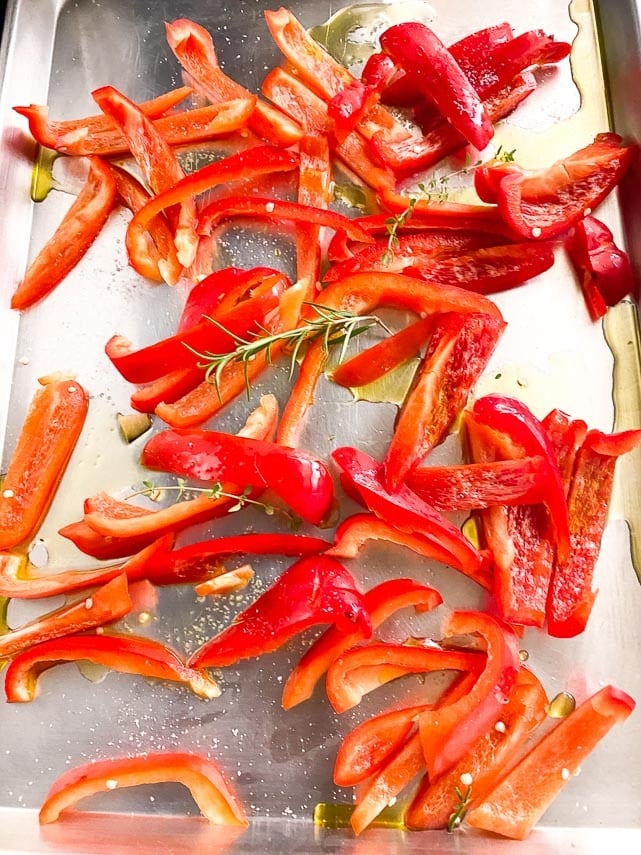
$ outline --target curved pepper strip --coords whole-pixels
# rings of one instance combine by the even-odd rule
[[[11,298],[11,307],[20,310],[28,308],[49,294],[78,264],[99,234],[114,206],[116,195],[116,185],[108,165],[97,157],[90,157],[88,177],[79,194],[65,214],[61,223],[31,263]]]
[[[219,185],[245,178],[256,178],[266,174],[297,169],[299,162],[298,155],[268,146],[259,146],[238,153],[210,164],[189,174],[168,189],[151,199],[141,210],[136,213],[128,226],[126,237],[126,246],[131,263],[137,270],[137,259],[145,259],[146,247],[145,233],[154,217],[173,205],[179,204]]]
[[[516,233],[504,222],[496,205],[490,204],[484,205],[450,202],[432,202],[418,198],[412,208],[411,228],[415,228],[417,224],[428,225],[434,228],[461,230],[483,231],[514,238]],[[378,200],[382,208],[394,214],[400,214],[407,211],[411,198],[388,189],[379,192]]]
[[[361,631],[345,632],[334,625],[317,639],[305,653],[288,678],[283,689],[282,706],[287,710],[310,698],[318,681],[340,654],[357,644],[364,637]],[[389,580],[374,587],[363,595],[365,607],[370,616],[372,630],[376,628],[401,608],[412,607],[419,613],[432,610],[442,603],[441,595],[432,588],[419,583],[411,579],[403,578]]]
[[[402,405],[384,461],[385,483],[388,489],[393,490],[404,484],[410,474],[427,454],[444,439],[449,428],[465,405],[472,388],[484,370],[506,326],[501,318],[480,313],[446,313],[435,320],[434,331],[412,387]]]
[[[318,209],[328,209],[333,199],[333,188],[331,156],[327,136],[322,134],[307,133],[300,142],[299,147],[300,162],[298,196],[297,200],[299,204]],[[320,225],[311,223],[301,223],[297,226],[296,239],[296,280],[307,279],[309,284],[307,300],[313,300],[319,287],[321,259]]]
[[[82,147],[85,142],[90,145],[98,142],[103,134],[112,135],[115,126],[108,116],[102,114],[76,119],[60,121],[50,121],[48,117],[49,107],[42,105],[33,105],[13,107],[14,111],[28,118],[30,133],[40,145],[66,154],[89,154],[87,150],[77,150],[77,146]],[[188,86],[183,86],[169,91],[151,100],[138,103],[138,106],[147,117],[153,120],[161,116],[191,95],[194,90]]]
[[[450,553],[449,563],[467,574],[473,574],[482,566],[483,560],[481,555],[455,526],[403,485],[391,493],[385,486],[382,465],[364,452],[348,447],[342,447],[331,453],[334,461],[340,468],[345,482],[377,516],[396,527],[413,532],[418,532]]]
[[[306,453],[269,442],[213,431],[194,429],[179,431],[169,429],[156,434],[145,446],[141,456],[143,466],[207,482],[233,483],[244,488],[270,489],[304,520],[317,525],[327,519],[334,501],[333,481],[325,465],[318,459]]]
[[[0,494],[0,550],[10,549],[24,542],[35,533],[43,520],[56,491],[84,425],[88,408],[88,394],[75,380],[53,376],[40,380],[42,386],[32,398],[5,476]]]
[[[436,829],[445,829],[457,806],[456,788],[461,788],[461,775],[466,774],[471,775],[471,808],[483,802],[484,798],[517,761],[519,752],[527,738],[546,717],[547,707],[547,696],[540,682],[529,672],[522,669],[509,699],[502,709],[496,723],[482,735],[467,754],[446,773],[433,782],[425,776],[405,815],[405,825],[413,830]]]
[[[170,782],[180,783],[188,788],[201,812],[210,823],[220,825],[248,826],[248,822],[240,802],[213,760],[192,753],[164,752],[144,754],[137,756],[94,761],[67,771],[57,779],[47,794],[39,814],[39,823],[44,825],[58,820],[62,814],[81,800],[97,793],[134,786]]]
[[[360,703],[364,695],[397,678],[409,674],[424,674],[436,671],[451,670],[467,672],[481,670],[486,656],[481,653],[429,646],[425,647],[414,645],[371,642],[364,645],[350,649],[337,658],[328,669],[326,677],[326,689],[328,698],[334,710],[338,713],[347,711]]]
[[[361,120],[365,119],[368,113],[379,101],[379,94],[375,89],[364,85],[362,81],[357,79],[341,90],[329,101],[327,109],[329,119],[331,120],[333,133],[339,143],[356,129]]]
[[[225,74],[219,66],[212,38],[207,30],[191,20],[183,18],[164,25],[169,46],[197,89],[212,103],[233,99],[254,97],[246,89]],[[257,99],[254,110],[248,119],[248,125],[258,136],[275,145],[286,147],[298,142],[303,136],[302,128],[273,105]]]
[[[485,667],[472,688],[465,697],[436,711],[423,713],[419,718],[420,737],[428,773],[431,779],[435,780],[461,759],[479,737],[497,721],[513,687],[520,667],[518,638],[507,625],[485,613],[475,612],[453,612],[447,621],[444,630],[444,637],[477,633],[483,638],[487,658]]]
[[[49,640],[64,638],[61,644],[65,643],[64,636],[82,632],[119,620],[132,610],[132,601],[129,595],[126,575],[121,573],[80,601],[66,605],[40,616],[16,629],[0,635],[0,659],[13,656]]]
[[[177,682],[187,685],[197,696],[207,699],[220,696],[220,690],[216,682],[203,670],[186,665],[179,655],[165,645],[152,639],[127,635],[106,635],[75,635],[43,642],[32,646],[14,658],[8,667],[5,678],[5,691],[8,702],[31,702],[35,696],[38,677],[43,671],[62,663],[86,660],[109,668],[118,672],[134,674],[146,677]]]
[[[472,827],[479,828],[517,840],[524,840],[554,799],[573,776],[577,774],[582,763],[615,724],[624,722],[634,709],[635,703],[628,695],[612,686],[606,686],[584,702],[539,741],[508,775],[501,780],[480,805],[467,814],[466,821]]]
[[[130,556],[149,545],[156,538],[155,534],[143,534],[139,536],[125,537],[116,537],[100,534],[90,527],[83,519],[66,525],[58,530],[58,534],[69,540],[83,553],[99,560],[113,560]]]
[[[363,638],[371,635],[371,621],[363,599],[351,574],[335,559],[321,555],[303,558],[288,568],[255,602],[236,617],[233,623],[199,648],[191,657],[188,664],[193,668],[223,667],[245,659],[273,652],[294,636],[314,625],[332,623],[345,633],[358,630]]]
[[[516,233],[528,239],[547,239],[562,234],[598,205],[622,178],[632,159],[634,148],[623,144],[622,138],[615,134],[599,134],[592,143],[564,159],[558,161],[548,168],[529,175],[514,164],[497,164],[480,168],[475,174],[475,186],[484,201],[495,201],[506,224]]]

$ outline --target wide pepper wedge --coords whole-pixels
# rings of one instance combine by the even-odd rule
[[[371,634],[371,621],[363,599],[351,574],[335,559],[321,555],[301,559],[290,567],[250,606],[237,616],[233,623],[199,648],[191,657],[188,664],[193,668],[220,667],[277,650],[291,638],[311,626],[332,623],[345,633],[358,629],[365,638]]]
[[[180,656],[165,645],[155,640],[129,635],[98,635],[74,635],[42,642],[31,647],[14,658],[7,669],[5,677],[5,691],[8,702],[30,702],[35,697],[38,677],[43,671],[65,662],[88,661],[102,665],[116,671],[185,684],[198,696],[207,699],[220,696],[220,687],[204,670],[186,665]]]
[[[45,516],[83,428],[88,408],[88,395],[81,385],[72,379],[53,375],[40,381],[42,386],[32,398],[5,476],[0,494],[0,550],[9,549],[23,543],[35,533]]]
[[[43,825],[56,821],[79,801],[97,793],[134,786],[171,782],[181,783],[188,788],[202,813],[211,824],[221,825],[246,826],[248,822],[240,802],[213,760],[192,753],[182,752],[145,753],[137,756],[94,761],[68,770],[57,779],[47,794],[39,813],[39,823]]]
[[[525,839],[553,800],[574,775],[578,774],[581,764],[613,726],[624,721],[633,711],[635,703],[628,695],[612,686],[606,686],[585,701],[572,713],[540,740],[507,776],[503,778],[478,806],[468,813],[466,820],[469,825],[517,840]]]

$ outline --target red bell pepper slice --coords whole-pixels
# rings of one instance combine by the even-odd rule
[[[461,775],[471,775],[471,807],[481,803],[486,795],[517,761],[518,753],[528,736],[546,718],[547,704],[546,693],[538,680],[522,668],[516,684],[496,723],[480,737],[467,754],[445,774],[433,782],[425,776],[404,817],[407,827],[416,830],[446,828],[457,805],[456,788],[461,788]]]
[[[568,495],[575,463],[576,455],[586,437],[588,430],[587,424],[581,420],[572,420],[567,414],[555,408],[547,414],[542,421],[542,425],[552,444],[555,454],[566,496]]]
[[[132,603],[128,590],[126,574],[121,573],[78,602],[63,605],[59,608],[42,615],[9,632],[0,635],[0,659],[14,656],[41,643],[88,630],[119,620],[132,610]]]
[[[220,696],[220,689],[215,681],[203,670],[186,665],[179,655],[164,644],[151,639],[129,635],[106,635],[76,635],[41,642],[22,652],[11,661],[5,676],[5,691],[8,702],[29,702],[35,698],[38,676],[44,671],[60,663],[86,660],[109,668],[116,671],[186,684],[198,696],[207,699]]]
[[[212,431],[197,429],[184,430],[179,432],[169,429],[157,434],[146,444],[140,460],[144,466],[207,482],[233,483],[241,486],[262,489],[269,488],[302,518],[315,525],[322,523],[328,516],[334,501],[333,483],[327,468],[320,460],[300,451],[285,448],[274,443]]]
[[[116,196],[116,185],[108,165],[95,156],[89,159],[89,170],[87,178],[79,194],[65,214],[61,223],[30,265],[11,298],[11,307],[15,309],[26,309],[46,296],[60,283],[81,260],[100,232],[113,208]]]
[[[266,146],[259,146],[238,153],[210,164],[189,174],[168,189],[157,195],[135,214],[127,229],[126,242],[129,259],[135,267],[137,258],[145,258],[146,248],[145,233],[154,217],[173,205],[179,204],[221,184],[245,178],[253,178],[279,171],[290,171],[298,167],[298,158],[295,154]]]
[[[92,529],[83,519],[69,524],[59,529],[58,534],[69,540],[83,553],[99,560],[114,560],[132,555],[145,547],[155,540],[155,534],[144,534],[138,537],[125,538],[101,535]]]
[[[419,718],[419,731],[428,774],[433,781],[444,773],[462,758],[481,735],[494,725],[499,718],[514,684],[520,667],[518,638],[508,626],[487,614],[476,612],[453,612],[447,621],[444,632],[446,637],[478,633],[484,641],[487,658],[486,666],[467,695],[458,701],[434,711],[423,712]]]
[[[236,288],[245,288],[249,292],[251,288],[262,281],[266,276],[277,274],[276,270],[269,268],[256,268],[246,271],[236,267],[226,267],[212,273],[193,286],[190,290],[182,310],[178,325],[177,332],[182,332],[194,326],[202,320],[205,315],[210,316],[220,309],[220,303],[228,295],[235,292]],[[237,304],[238,300],[234,300],[233,305]]]
[[[88,395],[76,380],[54,376],[40,380],[42,386],[32,399],[6,472],[0,493],[0,550],[10,549],[24,542],[36,532],[47,512],[83,428],[88,408]]]
[[[66,594],[86,588],[93,585],[103,584],[118,576],[124,575],[130,582],[146,577],[146,568],[161,555],[171,548],[173,541],[171,534],[142,549],[123,564],[84,570],[64,570],[49,574],[29,575],[26,557],[15,553],[0,553],[0,596],[21,599],[35,599]]]
[[[361,630],[344,631],[334,625],[317,639],[303,656],[286,681],[283,692],[282,705],[284,709],[289,709],[306,700],[312,696],[316,684],[329,667],[342,653],[362,640],[364,636]],[[413,606],[418,614],[435,608],[443,602],[440,594],[434,589],[407,578],[389,580],[374,587],[363,595],[365,607],[370,616],[372,630],[376,628],[399,609]]]
[[[450,284],[469,289],[478,293],[487,294],[499,293],[525,283],[551,267],[554,262],[554,244],[550,241],[536,243],[520,243],[479,249],[465,254],[442,258],[438,257],[415,263],[404,271],[428,281],[444,284]]]
[[[166,549],[156,554],[147,578],[156,585],[176,584],[206,580],[216,571],[222,558],[232,555],[246,554],[300,556],[316,554],[327,549],[330,544],[323,539],[309,536],[277,533],[249,533],[216,538],[191,544],[175,550]]]
[[[276,221],[286,220],[298,223],[310,223],[331,228],[335,230],[344,230],[350,238],[365,243],[372,243],[373,240],[368,233],[361,229],[356,221],[334,211],[270,198],[239,196],[226,196],[220,199],[215,200],[200,213],[198,221],[198,229],[201,234],[209,234],[224,219],[231,217],[248,217],[254,219],[266,219]]]
[[[344,141],[345,137],[356,129],[360,121],[364,119],[372,108],[378,103],[379,97],[378,92],[373,88],[366,86],[359,80],[355,80],[335,94],[329,102],[328,107],[328,116],[332,123],[333,133],[338,142]]]
[[[326,134],[305,134],[299,145],[300,163],[298,197],[299,204],[319,209],[328,209],[333,198],[332,165],[328,140]],[[297,226],[296,249],[296,280],[306,279],[309,283],[307,299],[312,301],[319,287],[321,258],[320,225],[311,223],[301,223]]]
[[[211,35],[205,28],[186,18],[181,18],[165,24],[166,34],[169,46],[185,71],[187,72],[195,88],[213,103],[233,99],[253,97],[246,89],[226,75],[220,67]],[[275,145],[286,147],[298,142],[303,136],[302,128],[274,106],[257,98],[253,113],[249,116],[248,125],[258,136]]]
[[[502,779],[481,804],[467,814],[466,820],[469,825],[514,839],[524,840],[554,799],[572,777],[578,773],[580,765],[615,724],[624,722],[636,705],[628,695],[612,686],[606,686],[587,700],[542,738],[506,777]]]
[[[362,646],[352,648],[336,658],[327,671],[326,688],[328,698],[334,710],[338,713],[347,711],[360,703],[364,695],[392,680],[408,674],[422,674],[446,670],[469,672],[482,670],[485,655],[474,652],[441,648],[432,644],[426,647],[378,642],[371,642]]]
[[[501,318],[478,313],[463,314],[447,313],[437,319],[431,340],[414,383],[402,406],[384,462],[386,487],[390,490],[398,488],[431,450],[442,441],[458,413],[465,405],[468,395],[485,368],[506,325]]]
[[[617,457],[637,447],[641,441],[641,431],[636,430],[609,435],[594,430],[588,433],[576,457],[568,499],[571,548],[566,562],[557,561],[551,579],[546,611],[548,634],[557,637],[571,637],[580,634],[586,626],[596,595],[592,590],[593,575],[606,522],[608,504],[612,488]]]
[[[313,92],[298,78],[281,68],[275,68],[268,73],[262,85],[262,92],[286,112],[304,125],[307,133],[329,133],[329,122],[326,103]],[[368,186],[378,191],[393,187],[395,181],[394,174],[371,155],[366,141],[358,131],[352,131],[339,143],[330,133],[329,142],[333,153]]]
[[[472,510],[496,505],[533,504],[541,502],[546,492],[547,472],[544,459],[541,455],[517,460],[499,460],[492,462],[445,466],[423,466],[414,470],[407,480],[407,485],[425,501],[441,511],[456,510]]]
[[[191,667],[223,667],[245,659],[275,651],[293,637],[309,627],[325,623],[332,623],[346,633],[358,628],[364,637],[371,635],[371,622],[362,595],[359,591],[351,574],[335,559],[321,555],[302,558],[283,573],[255,602],[236,617],[233,623],[199,648],[188,661]]]
[[[470,574],[482,565],[482,556],[455,526],[403,485],[391,493],[384,485],[382,465],[365,453],[354,448],[342,447],[332,452],[332,458],[339,467],[348,486],[357,493],[371,511],[384,520],[399,528],[419,533],[450,553],[449,564]]]
[[[478,94],[454,58],[433,31],[426,26],[417,22],[407,22],[390,27],[380,37],[381,47],[407,74],[425,99],[434,104],[442,115],[473,145],[479,150],[486,148],[494,133],[494,128]]]
[[[629,258],[626,252],[616,246],[611,232],[604,223],[592,216],[586,216],[579,220],[572,230],[565,244],[570,259],[579,277],[585,300],[592,319],[596,320],[604,315],[608,306],[613,306],[634,290],[634,278]]]
[[[78,151],[73,148],[86,141],[98,141],[103,133],[110,135],[114,128],[113,122],[103,114],[83,118],[61,121],[48,121],[48,106],[31,104],[27,107],[19,106],[12,108],[18,113],[28,118],[30,133],[40,145],[64,153],[87,154],[87,151]],[[184,86],[169,91],[151,100],[138,103],[139,107],[148,118],[155,119],[161,116],[191,95],[193,90],[190,86]],[[71,146],[74,151],[68,151]]]
[[[496,202],[501,216],[514,232],[526,238],[548,239],[566,231],[597,206],[621,179],[630,164],[634,149],[623,144],[623,139],[614,133],[596,135],[594,142],[545,169],[529,174],[511,164],[497,164],[480,168],[474,173],[477,191],[485,201]],[[488,188],[493,188],[493,192],[488,193]]]
[[[240,802],[213,760],[192,753],[163,752],[94,761],[68,770],[57,779],[47,794],[39,813],[39,823],[43,825],[56,821],[65,812],[79,801],[94,794],[133,786],[172,782],[183,784],[189,789],[199,809],[209,822],[216,825],[246,826],[248,822]]]

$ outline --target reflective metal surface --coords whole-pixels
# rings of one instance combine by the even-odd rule
[[[113,673],[91,683],[72,664],[43,675],[39,697],[30,705],[0,706],[0,851],[51,852],[207,851],[388,853],[455,852],[483,855],[488,851],[531,853],[631,851],[641,843],[641,711],[611,735],[544,817],[543,828],[522,845],[465,834],[414,835],[374,828],[356,842],[349,832],[315,830],[310,820],[315,803],[351,798],[332,785],[332,759],[342,733],[395,698],[422,691],[419,683],[405,683],[369,696],[355,712],[336,717],[319,690],[313,701],[284,714],[279,705],[282,683],[304,648],[304,641],[222,675],[223,697],[205,703],[179,689]],[[11,105],[47,102],[54,119],[96,112],[89,91],[110,82],[135,99],[146,99],[181,81],[179,70],[164,41],[163,21],[191,16],[212,31],[224,68],[253,90],[277,58],[261,14],[276,3],[257,1],[131,0],[16,0],[9,8],[3,44],[0,174],[0,443],[5,467],[38,376],[57,370],[76,374],[92,395],[89,422],[42,532],[53,568],[89,564],[56,533],[60,526],[82,516],[82,498],[103,489],[124,496],[142,476],[136,462],[141,445],[125,446],[118,436],[115,414],[128,409],[129,386],[113,372],[102,350],[107,339],[117,331],[141,346],[171,331],[181,291],[148,286],[127,267],[123,245],[125,214],[116,214],[84,261],[44,303],[20,317],[8,309],[9,298],[27,263],[55,227],[71,198],[58,191],[36,206],[28,198],[34,149]],[[566,261],[560,256],[553,269],[528,287],[498,297],[509,326],[478,390],[496,389],[522,397],[540,416],[556,405],[596,427],[610,430],[614,420],[613,390],[631,425],[639,423],[637,349],[628,360],[626,379],[613,389],[613,356],[600,324],[591,324]],[[35,811],[52,781],[67,767],[101,756],[177,747],[211,752],[228,772],[254,822],[242,836],[209,828],[197,818],[78,817],[39,833]],[[547,73],[544,87],[501,127],[498,138],[530,166],[542,165],[581,146],[608,125],[601,69],[590,1],[527,0],[475,3],[464,0],[433,0],[436,29],[446,42],[487,24],[509,19],[517,32],[538,26],[564,40],[576,39],[573,70]],[[641,702],[641,593],[630,561],[625,484],[620,478],[596,578],[600,593],[586,634],[568,642],[527,631],[523,642],[551,697],[565,688],[581,699],[607,681],[621,686]],[[145,627],[130,617],[127,624],[190,653],[287,565],[285,561],[254,561],[258,580],[249,590],[222,605],[198,603],[190,590],[161,591],[156,618]],[[304,445],[324,457],[336,445],[353,443],[380,455],[394,419],[394,407],[351,402],[346,393],[326,382],[321,386]],[[640,69],[633,0],[603,1],[601,20],[611,71],[615,122],[639,138],[640,107],[628,98],[627,62]],[[448,607],[472,607],[480,602],[471,583],[440,566],[427,566],[403,550],[375,548],[349,566],[368,585],[394,572],[432,581],[443,593]],[[180,786],[111,793],[88,804],[91,810],[151,814],[196,814],[192,801]],[[242,234],[229,241],[239,263],[287,264],[268,237]],[[327,0],[299,0],[289,5],[307,27],[322,23],[338,8]],[[424,618],[404,616],[387,632],[400,638],[438,629],[439,614]],[[251,399],[276,386],[282,401],[287,396],[286,368],[280,365],[257,387]],[[630,304],[615,308],[613,326],[636,337],[636,309]],[[215,532],[265,525],[263,517],[249,513],[216,525]],[[241,399],[217,423],[233,431],[241,424],[250,405]],[[599,211],[620,235],[621,212],[614,198]],[[625,227],[636,222],[638,202],[621,208]],[[438,453],[443,460],[456,456],[456,442],[448,442]],[[638,200],[638,174],[632,174],[625,192]],[[18,622],[27,616],[15,609],[10,616]],[[620,331],[611,346],[622,344]]]

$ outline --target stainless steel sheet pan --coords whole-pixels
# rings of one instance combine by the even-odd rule
[[[113,673],[89,680],[72,664],[43,677],[39,699],[29,705],[0,705],[0,852],[204,852],[485,853],[489,851],[531,853],[637,851],[641,842],[641,710],[607,739],[554,804],[529,840],[519,845],[469,834],[409,834],[398,830],[372,829],[356,841],[349,831],[314,828],[311,819],[315,804],[350,799],[332,784],[332,760],[342,733],[410,688],[392,687],[339,719],[321,696],[286,714],[280,708],[281,685],[304,647],[302,643],[224,673],[220,699],[204,702],[180,690]],[[137,462],[140,445],[125,446],[117,434],[115,414],[128,409],[129,386],[114,374],[102,348],[115,331],[142,345],[170,332],[182,292],[144,284],[127,265],[123,244],[124,214],[116,214],[80,265],[44,303],[21,316],[8,309],[12,289],[71,201],[67,194],[55,191],[37,206],[28,195],[35,149],[12,105],[47,102],[53,118],[66,118],[96,112],[89,92],[108,82],[140,101],[181,82],[180,71],[164,41],[163,21],[192,16],[212,32],[223,66],[237,79],[255,91],[267,70],[279,60],[261,13],[275,4],[262,0],[13,0],[8,6],[3,42],[0,117],[0,445],[5,468],[38,377],[56,370],[75,374],[92,395],[88,424],[40,535],[53,569],[84,564],[81,556],[56,534],[60,526],[81,516],[83,498],[101,489],[122,496],[144,476]],[[574,43],[572,64],[548,74],[539,92],[500,128],[497,140],[516,150],[527,166],[541,166],[576,149],[610,125],[638,141],[641,137],[639,14],[635,0],[520,0],[474,3],[464,0],[433,0],[434,26],[446,43],[489,23],[508,20],[517,31],[538,27]],[[497,297],[509,327],[478,389],[516,393],[540,416],[556,405],[602,430],[641,425],[637,305],[630,300],[611,310],[605,323],[591,324],[566,260],[560,254],[553,269],[526,287]],[[598,569],[599,598],[586,633],[573,640],[555,640],[528,630],[522,644],[551,696],[565,688],[581,697],[609,682],[621,686],[641,703],[641,594],[631,559],[640,555],[639,456],[631,456],[620,473]],[[180,787],[144,788],[92,801],[90,809],[109,814],[82,815],[39,832],[36,811],[52,781],[67,767],[105,755],[174,748],[209,751],[228,773],[253,820],[244,834],[209,828],[199,819],[188,795]],[[357,403],[328,383],[322,386],[304,443],[323,457],[336,445],[354,443],[381,454],[396,411],[392,405]],[[287,563],[255,561],[258,582],[241,596],[216,608],[197,601],[190,590],[162,590],[155,619],[147,626],[129,625],[190,652],[267,584]],[[444,594],[447,606],[475,607],[480,601],[472,584],[437,565],[426,567],[404,551],[369,549],[349,566],[368,585],[393,572],[431,580]],[[636,164],[618,195],[599,210],[622,242],[626,237],[639,273],[639,169]],[[230,233],[226,258],[287,264],[288,256],[263,233],[250,239]],[[308,28],[322,23],[341,8],[328,0],[294,0],[289,6]],[[437,626],[437,617],[399,619],[387,634],[398,639]],[[394,0],[394,12],[430,19],[430,9],[423,0]],[[219,418],[223,429],[237,430],[249,406],[241,399]],[[286,399],[286,368],[278,365],[251,395],[276,387]],[[377,26],[345,43],[345,53],[355,60]],[[457,444],[447,442],[438,454],[443,461],[455,457]],[[263,525],[262,518],[248,514],[241,525]]]

